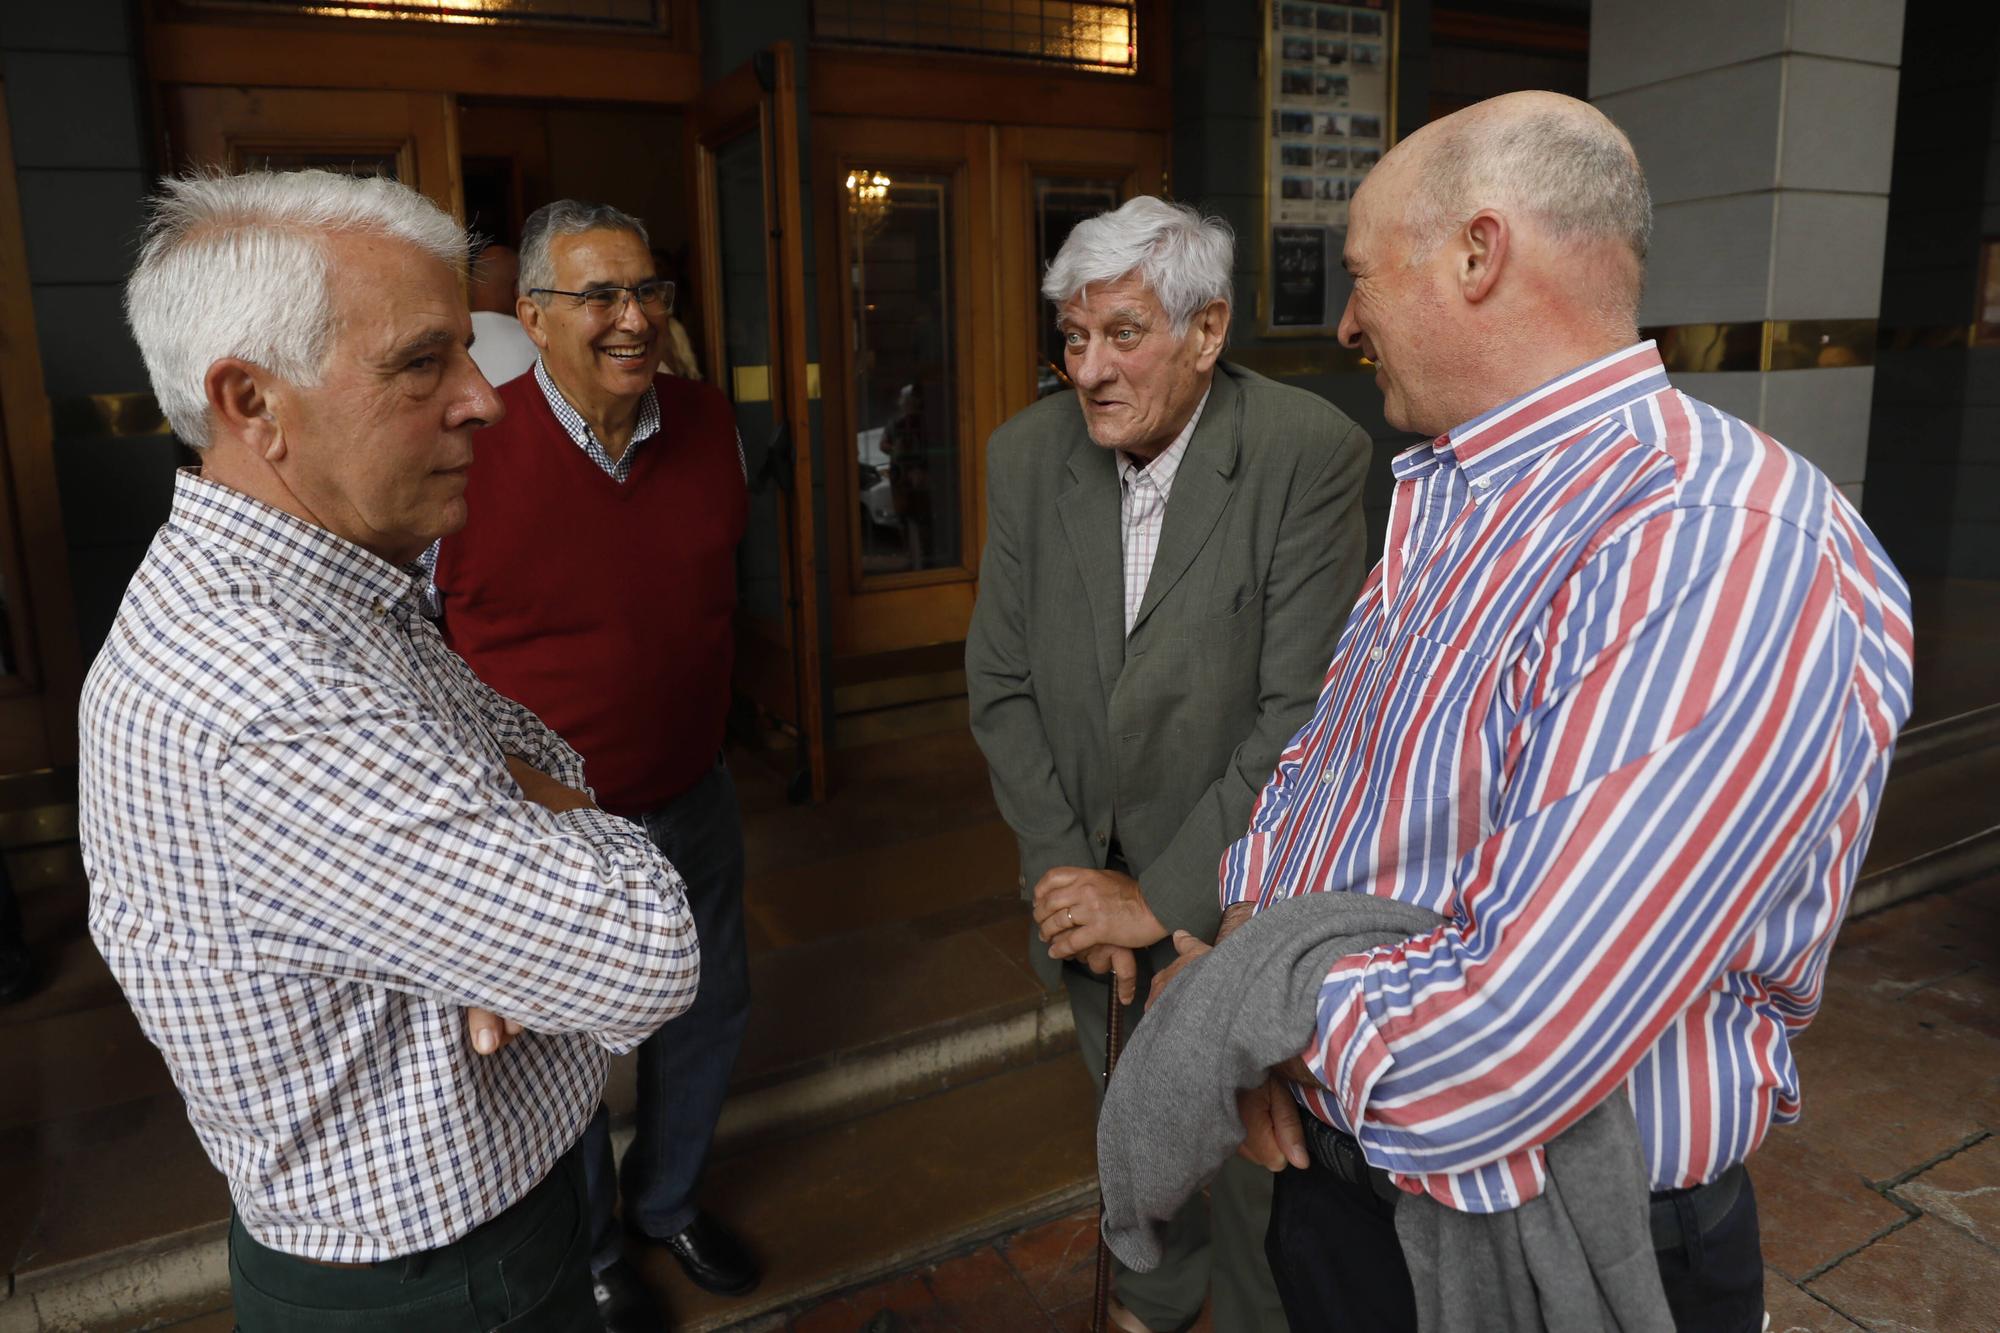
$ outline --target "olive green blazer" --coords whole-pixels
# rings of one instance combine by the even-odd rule
[[[1218,362],[1206,407],[1175,475],[1145,596],[1129,639],[1124,630],[1120,488],[1114,452],[1090,441],[1074,394],[1047,397],[1002,425],[988,444],[987,539],[965,656],[972,729],[987,760],[999,809],[1017,837],[1024,894],[1055,865],[1102,867],[1115,841],[1161,922],[1211,939],[1219,918],[1218,865],[1224,849],[1246,831],[1251,808],[1283,748],[1307,719],[1360,582],[1365,539],[1360,497],[1370,438],[1323,398]],[[1060,974],[1038,944],[1029,953],[1050,983]],[[1156,964],[1172,958],[1171,940],[1156,946]]]

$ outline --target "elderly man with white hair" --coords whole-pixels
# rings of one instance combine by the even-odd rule
[[[1017,836],[1024,894],[1033,900],[1030,954],[1046,982],[1067,985],[1085,1063],[1102,1079],[1111,986],[1136,1022],[1141,974],[1174,959],[1173,935],[1209,938],[1218,925],[1217,866],[1284,745],[1306,717],[1359,579],[1365,538],[1359,495],[1371,442],[1327,401],[1220,360],[1230,323],[1233,240],[1226,223],[1144,196],[1076,226],[1045,274],[1075,393],[1048,397],[1000,427],[988,449],[988,535],[966,657],[972,720],[1002,813]],[[1111,1318],[1126,1330],[1182,1329],[1198,1316],[1213,1279],[1215,1326],[1233,1331],[1286,1327],[1261,1248],[1268,1212],[1269,1178],[1240,1161],[1215,1182],[1211,1220],[1198,1199],[1175,1220],[1160,1269],[1118,1274]]]
[[[171,512],[134,578],[82,692],[79,831],[91,885],[90,930],[186,1100],[191,1122],[233,1197],[230,1262],[237,1325],[247,1333],[304,1328],[578,1330],[596,1326],[579,1137],[598,1103],[609,1052],[630,1049],[692,1002],[698,980],[696,942],[680,879],[636,826],[596,808],[576,753],[528,712],[481,685],[420,613],[420,553],[463,523],[474,432],[502,409],[468,355],[464,233],[427,200],[393,181],[304,172],[164,181],[126,299],[131,324],[168,419],[202,462],[178,477]]]
[[[1679,1329],[1752,1333],[1764,1323],[1757,1208],[1743,1161],[1802,1105],[1791,1044],[1817,1010],[1828,956],[1867,846],[1896,734],[1910,711],[1912,641],[1907,590],[1861,519],[1824,474],[1750,425],[1676,391],[1636,322],[1651,216],[1644,176],[1624,135],[1590,105],[1549,92],[1494,98],[1425,127],[1386,156],[1354,198],[1344,260],[1355,281],[1340,336],[1372,358],[1390,423],[1433,438],[1399,456],[1386,550],[1347,622],[1313,717],[1287,749],[1223,875],[1225,944],[1200,969],[1255,953],[1261,911],[1303,894],[1369,894],[1430,910],[1443,922],[1415,937],[1336,958],[1305,986],[1305,1046],[1243,1103],[1247,1153],[1278,1171],[1269,1252],[1294,1328],[1389,1333],[1420,1328],[1468,1275],[1406,1264],[1398,1233],[1423,1194],[1457,1214],[1515,1214],[1551,1194],[1552,1142],[1608,1100],[1630,1103],[1647,1216],[1632,1219]],[[1170,980],[1160,1004],[1227,974]]]

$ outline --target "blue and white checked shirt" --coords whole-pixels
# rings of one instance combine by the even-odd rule
[[[627,1050],[693,1002],[700,966],[683,884],[636,825],[590,808],[555,815],[525,799],[504,765],[511,752],[570,786],[583,786],[581,759],[531,714],[482,685],[418,612],[414,573],[188,470],[85,684],[80,713],[80,836],[91,887],[90,928],[147,1034],[164,1054],[196,1130],[253,1237],[280,1251],[327,1261],[375,1261],[449,1243],[521,1198],[578,1137],[600,1098],[608,1051]],[[472,1004],[521,1021],[529,1031],[492,1057],[470,1050],[463,1009]]]
[[[615,462],[584,418],[568,401],[547,371],[545,360],[538,357],[534,367],[536,381],[558,422],[577,446],[612,479],[622,484],[628,479],[640,445],[661,432],[662,420],[657,390],[649,386],[641,396],[633,432],[626,448]],[[740,467],[747,483],[747,460],[739,429],[736,441]],[[434,568],[436,546],[426,556]]]

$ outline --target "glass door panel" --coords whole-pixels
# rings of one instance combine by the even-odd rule
[[[796,94],[790,48],[780,43],[704,91],[690,112],[692,182],[697,203],[698,267],[706,358],[733,407],[750,478],[748,529],[738,554],[739,602],[735,688],[765,718],[796,739],[798,764],[790,788],[793,799],[823,799],[828,788],[812,499],[814,486],[807,414],[803,266],[796,138]]]
[[[864,577],[958,567],[962,558],[954,318],[952,184],[950,176],[865,169],[850,175],[861,183],[851,191],[848,228],[855,457],[860,570]]]

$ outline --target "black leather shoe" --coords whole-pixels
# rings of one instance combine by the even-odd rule
[[[593,1289],[600,1318],[607,1333],[666,1333],[666,1323],[658,1300],[644,1284],[627,1261],[619,1259],[593,1277]]]
[[[668,1238],[648,1238],[663,1246],[676,1258],[687,1275],[696,1285],[716,1294],[732,1296],[745,1294],[755,1288],[761,1279],[761,1270],[742,1242],[710,1215],[699,1212],[689,1226]]]

